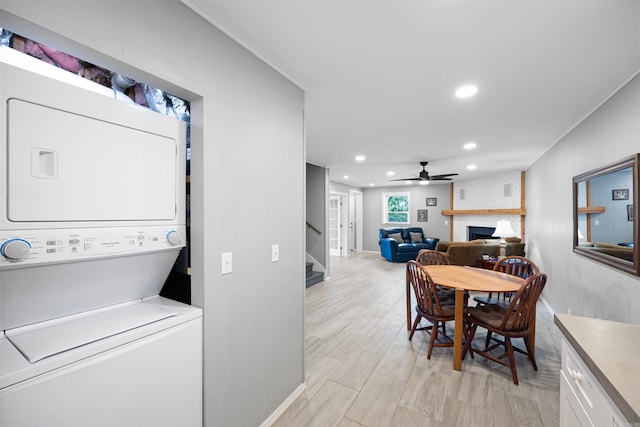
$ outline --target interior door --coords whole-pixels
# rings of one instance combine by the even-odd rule
[[[363,250],[363,222],[362,218],[363,214],[363,193],[359,191],[349,190],[349,250],[360,252]]]
[[[335,256],[341,256],[341,249],[342,245],[341,240],[341,205],[339,196],[330,196],[329,211],[329,223],[330,255]]]
[[[349,204],[348,195],[346,194],[340,194],[340,201],[341,210],[340,221],[341,249],[341,257],[348,257],[350,254],[349,243],[349,229],[346,225],[349,223],[348,218],[349,209],[348,208]]]

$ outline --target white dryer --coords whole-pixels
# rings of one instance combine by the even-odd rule
[[[182,122],[100,94],[102,88],[87,88],[87,81],[8,48],[0,46],[0,151],[5,154],[0,162],[0,384],[0,426],[202,426],[202,309],[160,297],[159,292],[185,242],[185,184],[186,128]]]

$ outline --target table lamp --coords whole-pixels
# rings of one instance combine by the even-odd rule
[[[495,231],[492,235],[492,237],[500,237],[499,246],[499,258],[501,259],[506,256],[506,237],[513,237],[515,234],[513,230],[509,221],[505,219],[501,220],[498,220]]]

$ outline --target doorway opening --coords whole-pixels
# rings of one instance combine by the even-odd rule
[[[335,256],[341,256],[342,242],[341,234],[342,224],[340,220],[341,216],[341,203],[340,196],[331,195],[329,202],[329,241],[330,255]]]
[[[353,190],[349,190],[349,247],[349,251],[362,252],[363,248],[363,194],[361,191]]]
[[[349,203],[348,194],[344,193],[332,192],[331,191],[329,201],[329,250],[331,256],[349,256],[349,237],[346,225],[348,221]]]

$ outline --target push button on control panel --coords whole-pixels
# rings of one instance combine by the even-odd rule
[[[0,248],[0,253],[6,258],[13,260],[19,260],[25,258],[30,254],[31,244],[27,241],[23,239],[11,239],[4,242]]]

